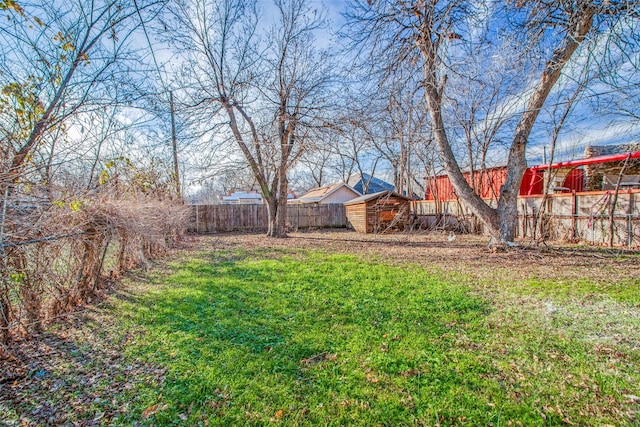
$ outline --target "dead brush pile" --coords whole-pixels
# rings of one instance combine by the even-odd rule
[[[105,192],[89,197],[67,197],[51,202],[45,200],[5,200],[0,242],[2,259],[0,266],[0,342],[5,345],[16,335],[26,336],[39,329],[50,320],[71,310],[78,305],[90,302],[109,279],[114,279],[130,269],[145,265],[151,259],[163,254],[183,236],[190,210],[178,201],[140,195],[115,196]]]

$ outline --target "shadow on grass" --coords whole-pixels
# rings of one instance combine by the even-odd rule
[[[598,422],[609,420],[622,405],[608,411],[595,406],[601,397],[562,385],[566,375],[577,378],[593,367],[594,359],[589,348],[533,320],[526,326],[520,316],[492,318],[488,302],[470,293],[466,287],[416,268],[388,265],[382,262],[367,262],[354,256],[268,248],[252,248],[205,254],[173,264],[171,275],[159,279],[159,286],[130,304],[126,310],[133,324],[144,331],[129,348],[130,355],[142,360],[152,360],[167,368],[166,381],[154,388],[138,389],[139,407],[123,423],[144,419],[155,425],[189,424],[256,425],[283,422],[287,425],[380,425],[447,424],[502,425],[519,420],[525,425],[556,425],[572,419],[590,424],[585,408],[594,408]],[[592,382],[611,396],[628,385],[595,374]],[[552,409],[560,404],[564,405],[562,412]]]
[[[47,330],[38,335],[14,343],[11,350],[15,359],[2,364],[0,371],[0,425],[97,425],[118,416],[125,406],[119,397],[126,391],[130,377],[142,378],[150,373],[154,376],[163,371],[148,363],[126,361],[121,355],[127,336],[115,333],[108,327],[101,329],[95,324],[102,319],[95,309],[89,307],[84,311],[69,313],[63,322],[51,325]]]
[[[261,249],[220,253],[186,261],[178,266],[156,291],[146,294],[129,307],[133,321],[146,331],[130,349],[131,356],[153,360],[168,367],[167,379],[161,388],[149,393],[149,408],[161,398],[163,410],[153,414],[154,423],[169,424],[177,418],[193,423],[214,419],[221,423],[261,424],[285,418],[292,424],[348,424],[352,425],[393,424],[419,419],[437,422],[455,419],[461,399],[476,414],[485,411],[487,402],[470,392],[481,388],[490,369],[485,360],[472,353],[463,354],[456,348],[461,334],[473,335],[488,312],[487,304],[468,294],[465,288],[450,285],[412,269],[365,263],[355,257],[342,255],[307,254],[303,261],[299,252],[269,250],[269,257]],[[471,375],[460,375],[460,366],[465,366]]]
[[[624,356],[630,367],[617,376],[610,375],[611,361],[587,347],[556,331],[519,307],[513,307],[512,314],[491,312],[488,302],[470,293],[464,286],[417,268],[368,262],[353,256],[271,248],[235,248],[229,251],[206,252],[169,264],[162,273],[150,272],[140,287],[143,291],[122,292],[111,308],[121,325],[112,349],[103,336],[100,348],[67,346],[59,350],[69,353],[61,372],[77,374],[63,383],[53,378],[38,399],[60,409],[68,417],[55,419],[60,425],[74,420],[119,425],[343,425],[505,425],[561,425],[568,420],[580,425],[625,424],[630,419],[625,413],[624,394],[636,394],[628,383],[635,384],[630,373],[637,358],[632,354]],[[99,321],[91,327],[101,330]]]

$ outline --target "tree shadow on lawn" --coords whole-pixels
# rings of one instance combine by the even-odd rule
[[[128,352],[141,360],[153,360],[168,368],[165,382],[145,391],[147,399],[137,410],[162,407],[147,418],[157,425],[171,424],[177,419],[193,424],[205,421],[220,424],[263,424],[282,421],[291,424],[317,425],[428,424],[488,424],[519,420],[527,425],[552,425],[573,422],[595,425],[611,420],[624,424],[626,410],[614,391],[625,383],[610,383],[600,367],[591,374],[593,355],[580,343],[568,340],[561,331],[542,330],[537,323],[521,330],[511,328],[508,318],[488,320],[492,313],[488,302],[468,292],[466,287],[449,283],[418,269],[367,262],[350,255],[279,250],[264,258],[264,248],[209,254],[176,266],[157,291],[144,295],[128,309],[144,332]],[[565,375],[589,378],[608,398],[564,385]],[[557,353],[567,355],[555,360]]]
[[[367,265],[352,257],[342,261],[348,268],[359,269],[354,278],[322,278],[334,264],[321,259],[292,268],[290,259],[248,262],[235,256],[213,264],[207,260],[191,260],[188,266],[175,271],[160,291],[142,297],[133,307],[134,317],[146,330],[129,354],[142,359],[152,359],[168,368],[166,381],[149,394],[148,407],[158,404],[164,410],[153,413],[154,422],[162,425],[178,418],[192,424],[212,417],[222,423],[264,423],[285,418],[292,422],[311,425],[318,423],[392,424],[421,420],[457,422],[460,413],[478,416],[478,420],[491,420],[491,393],[502,393],[492,377],[491,361],[471,348],[459,349],[460,336],[473,337],[489,312],[486,303],[467,294],[465,289],[428,281],[413,282],[414,274],[395,267]],[[520,403],[506,403],[499,411],[517,411]],[[396,275],[407,288],[388,280],[387,274]]]
[[[64,320],[50,326],[48,330],[27,340],[18,340],[11,348],[14,361],[3,361],[0,383],[0,425],[81,425],[85,426],[100,425],[111,420],[127,408],[119,396],[136,381],[143,381],[146,377],[153,384],[165,371],[149,363],[129,361],[123,358],[122,351],[130,336],[116,333],[109,327],[100,329],[96,326],[104,320],[98,310],[88,307],[85,311],[70,313]]]
[[[58,425],[77,421],[83,425],[114,424],[193,425],[206,422],[221,425],[261,425],[272,423],[319,425],[489,424],[518,420],[534,425],[562,424],[565,415],[589,425],[604,417],[577,416],[584,408],[602,410],[595,400],[570,402],[574,394],[560,394],[551,384],[563,380],[563,366],[549,360],[554,372],[540,371],[542,376],[552,380],[548,392],[538,384],[528,389],[518,378],[532,366],[543,368],[537,360],[559,344],[513,337],[513,341],[487,341],[495,331],[485,329],[490,308],[486,302],[467,293],[466,288],[443,283],[419,270],[365,262],[353,256],[255,248],[250,250],[200,254],[200,258],[172,264],[166,275],[151,275],[142,286],[145,292],[122,291],[109,313],[122,316],[122,324],[101,324],[104,319],[78,316],[75,335],[63,325],[48,334],[52,341],[47,351],[61,355],[40,373],[35,365],[27,379],[0,388],[0,406],[13,406],[33,425]],[[563,400],[573,405],[556,414],[553,407]],[[607,394],[608,404],[618,411],[619,405]],[[484,347],[500,346],[498,354]],[[541,407],[552,409],[541,417]],[[567,367],[576,370],[570,356]],[[522,346],[508,349],[510,343]],[[514,362],[521,364],[512,372]]]

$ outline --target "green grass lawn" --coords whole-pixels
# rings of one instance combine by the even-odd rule
[[[125,358],[157,365],[163,377],[133,380],[121,402],[125,409],[112,423],[118,425],[261,425],[270,424],[321,426],[476,425],[640,425],[640,352],[637,280],[626,284],[634,290],[580,283],[570,292],[571,283],[558,285],[534,278],[512,286],[508,283],[477,283],[468,276],[428,272],[416,265],[398,265],[356,256],[303,250],[240,250],[202,253],[172,263],[167,272],[150,275],[147,291],[113,303],[122,332],[130,335]]]

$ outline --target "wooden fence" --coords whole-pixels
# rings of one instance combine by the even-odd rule
[[[640,190],[624,190],[617,193],[610,191],[575,193],[565,193],[550,195],[546,198],[539,196],[525,196],[518,199],[519,223],[518,236],[523,237],[546,238],[550,240],[581,241],[596,244],[606,245],[610,243],[631,248],[640,248]],[[459,200],[437,201],[412,201],[412,210],[425,228],[449,228],[461,231],[482,231],[482,226]]]
[[[266,231],[268,227],[267,205],[248,205],[192,205],[192,218],[189,229],[194,232],[203,233],[210,233],[234,231]],[[344,204],[322,204],[318,205],[287,205],[287,220],[288,228],[292,230],[310,228],[341,228],[347,226],[347,221]]]
[[[640,190],[625,190],[618,193],[606,192],[569,193],[549,195],[545,200],[540,196],[519,197],[518,208],[520,216],[518,233],[520,237],[540,239],[578,241],[606,245],[611,242],[615,245],[636,248],[640,248]],[[265,205],[193,205],[189,230],[201,233],[211,233],[233,231],[267,231],[267,211]],[[417,219],[414,228],[441,228],[464,232],[482,232],[482,225],[459,200],[443,201],[411,201],[411,212]],[[323,228],[339,228],[348,226],[344,204],[328,204],[324,205],[288,205],[287,210],[288,229]]]

